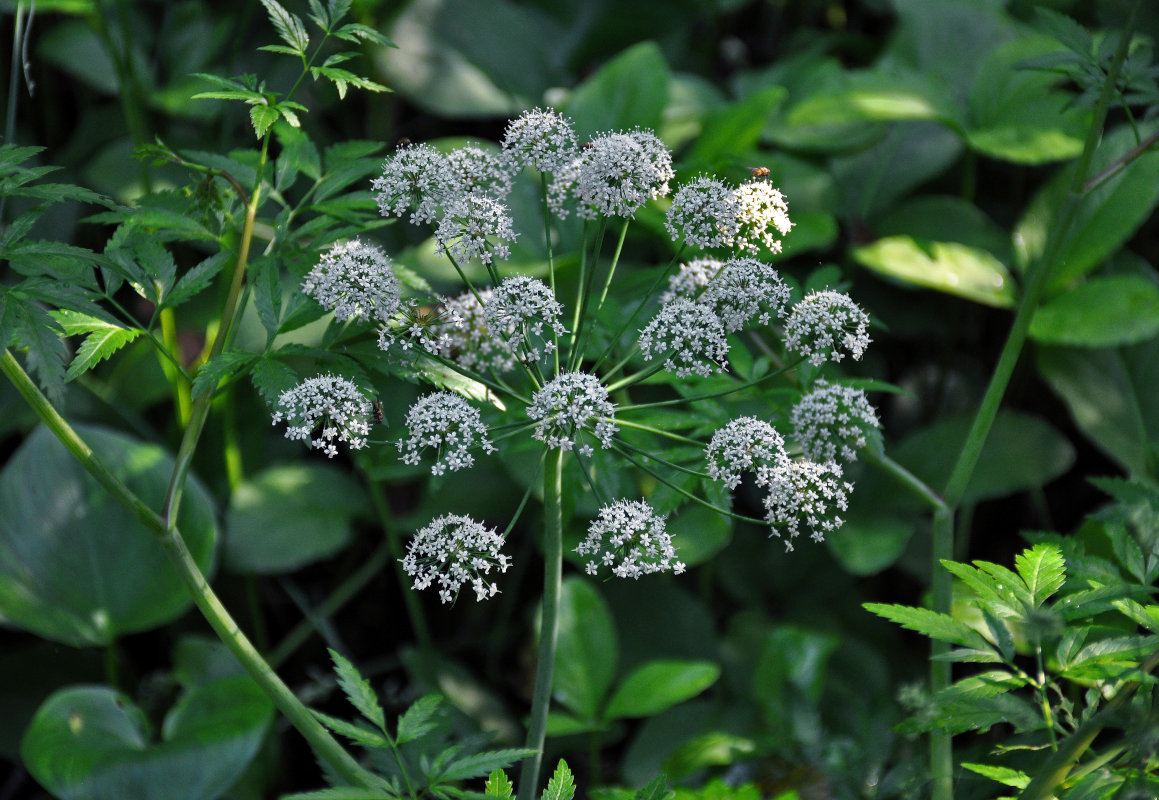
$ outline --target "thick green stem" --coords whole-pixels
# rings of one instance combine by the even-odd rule
[[[537,663],[531,714],[525,747],[538,751],[523,762],[518,789],[518,800],[531,800],[536,795],[546,735],[547,718],[550,705],[552,680],[558,633],[559,601],[561,590],[562,564],[562,476],[564,452],[561,447],[548,452],[544,475],[544,499],[545,509],[544,532],[544,586]]]
[[[934,611],[949,614],[952,609],[952,577],[941,565],[941,559],[952,559],[954,554],[954,514],[964,496],[1026,340],[1033,315],[1040,302],[1049,278],[1067,240],[1084,196],[1083,189],[1103,128],[1120,70],[1130,44],[1141,1],[1135,1],[1093,115],[1082,153],[1074,168],[1067,193],[1060,206],[1044,253],[1028,270],[1029,277],[1008,336],[966,440],[955,464],[943,495],[945,505],[934,514],[931,577]],[[933,785],[932,800],[953,800],[953,760],[951,735],[944,732],[931,733],[930,752]],[[951,678],[950,663],[935,658],[948,650],[948,644],[934,641],[932,645],[931,686],[935,692],[949,685]]]
[[[309,742],[319,757],[352,785],[369,788],[379,786],[381,782],[358,764],[316,719],[274,672],[238,627],[209,585],[173,521],[165,521],[116,477],[43,395],[12,355],[5,349],[0,360],[0,368],[48,428],[80,463],[114,499],[131,512],[152,533],[157,536],[200,611],[222,641],[279,709]]]

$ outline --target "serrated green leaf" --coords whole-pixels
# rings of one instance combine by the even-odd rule
[[[976,567],[958,562],[942,560],[941,565],[968,586],[985,606],[1000,617],[1023,617],[1025,609],[1009,586],[999,581]]]
[[[3,301],[3,307],[0,311],[0,330],[9,330],[9,345],[13,342],[19,347],[25,348],[28,366],[36,375],[43,391],[56,405],[62,401],[64,393],[66,348],[60,338],[61,328],[46,310],[35,304],[22,299],[14,292],[9,291],[0,296]]]
[[[400,744],[420,738],[430,731],[437,725],[437,721],[433,719],[434,715],[439,709],[443,701],[442,696],[435,694],[428,694],[415,701],[399,719],[396,742]]]
[[[634,797],[634,800],[664,800],[672,794],[666,776],[662,774],[651,781],[650,783],[638,790]]]
[[[110,357],[119,349],[135,340],[142,332],[138,329],[129,329],[107,325],[104,330],[91,332],[82,343],[67,371],[67,380],[72,380],[89,370],[101,361]]]
[[[1000,766],[964,762],[961,766],[972,771],[1008,786],[1021,789],[1029,785],[1030,777],[1022,771]]]
[[[982,608],[983,619],[991,638],[998,648],[1000,654],[1007,661],[1013,660],[1015,653],[1013,636],[1003,620],[994,615],[988,608]]]
[[[256,135],[259,139],[265,135],[273,124],[280,118],[280,114],[277,108],[266,105],[254,105],[250,111],[251,120]]]
[[[463,780],[489,775],[495,770],[505,767],[516,761],[535,755],[538,751],[528,748],[508,748],[469,755],[446,764],[433,779],[441,782]]]
[[[225,88],[241,91],[252,91],[252,87],[244,83],[233,79],[225,78],[209,73],[198,73],[192,73],[192,77],[197,77]]]
[[[294,387],[298,382],[297,374],[289,366],[273,357],[263,356],[254,365],[251,375],[251,381],[268,406],[274,406],[282,393]]]
[[[201,92],[193,95],[190,99],[205,99],[236,100],[249,103],[258,102],[263,102],[264,98],[261,94],[247,90],[243,91],[219,91]]]
[[[503,798],[505,800],[511,798],[514,792],[514,787],[503,770],[497,769],[491,772],[485,785],[485,792],[486,796]]]
[[[342,40],[354,42],[368,41],[386,47],[397,47],[391,40],[373,28],[357,23],[349,23],[334,31],[333,35]]]
[[[363,678],[354,665],[335,650],[327,648],[335,665],[335,670],[338,683],[348,699],[363,716],[385,733],[385,721],[384,714],[376,694],[367,680]]]
[[[222,251],[202,261],[182,275],[173,288],[164,298],[163,305],[167,307],[175,307],[180,305],[207,288],[216,276],[226,264],[231,254],[227,251]]]
[[[565,761],[561,759],[554,773],[542,795],[540,800],[572,800],[575,793],[574,777]]]
[[[376,748],[390,748],[390,741],[382,734],[365,727],[336,718],[315,710],[311,709],[311,713],[324,725],[332,731],[348,738],[355,743],[365,747]]]
[[[215,392],[222,380],[232,377],[250,365],[258,357],[255,353],[239,351],[229,351],[216,356],[200,368],[193,382],[192,393],[195,398],[206,392]]]
[[[1037,608],[1062,587],[1065,581],[1065,563],[1061,551],[1057,546],[1048,544],[1039,544],[1015,556],[1016,567],[1030,594],[1032,608]]]
[[[293,128],[301,128],[301,121],[295,112],[284,104],[277,107],[281,115]]]
[[[267,45],[257,48],[259,51],[272,52],[296,57],[300,55],[296,49],[283,45],[274,44],[272,45]]]
[[[869,611],[931,638],[985,651],[994,649],[981,635],[963,623],[946,614],[927,609],[911,607],[896,604],[866,603],[862,606]]]
[[[309,43],[309,36],[300,19],[295,15],[291,14],[275,0],[260,0],[266,9],[270,19],[279,35],[294,51],[294,55],[303,56]]]
[[[619,686],[608,703],[604,716],[609,719],[649,716],[656,714],[695,696],[713,684],[720,676],[720,667],[712,662],[660,660],[646,663],[631,673]]]
[[[1093,41],[1089,32],[1074,20],[1063,14],[1048,8],[1036,7],[1035,12],[1037,27],[1052,36],[1070,50],[1090,60],[1093,47]]]

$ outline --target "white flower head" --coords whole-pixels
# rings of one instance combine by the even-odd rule
[[[464,584],[469,584],[475,591],[477,601],[490,598],[499,592],[497,585],[486,578],[492,571],[505,572],[511,564],[510,557],[499,552],[505,540],[493,529],[489,529],[467,516],[448,514],[437,518],[416,533],[408,544],[406,554],[401,561],[404,571],[414,579],[413,588],[420,591],[436,583],[441,601],[445,603],[453,601]]]
[[[789,233],[793,224],[789,219],[787,205],[784,195],[766,180],[756,179],[743,184],[734,191],[732,198],[736,224],[735,245],[740,251],[756,254],[762,245],[773,253],[781,253],[782,244],[778,236],[783,237]]]
[[[601,566],[608,566],[616,577],[638,579],[641,575],[669,571],[679,574],[685,571],[685,565],[676,559],[676,551],[666,530],[664,517],[657,515],[647,502],[621,499],[603,507],[589,527],[588,536],[574,549],[579,555],[591,557],[586,566],[586,573],[596,575]]]
[[[640,333],[638,344],[646,359],[665,357],[665,368],[682,378],[693,373],[707,378],[714,371],[723,371],[729,348],[724,327],[712,308],[704,303],[683,298],[678,298],[661,306],[657,314]]]
[[[394,156],[384,162],[382,176],[371,181],[382,216],[403,216],[410,209],[412,223],[429,223],[434,221],[447,198],[458,194],[456,177],[446,156],[426,144],[407,144],[398,148]]]
[[[448,344],[447,329],[463,326],[463,321],[454,307],[448,307],[445,303],[440,305],[420,305],[412,303],[403,307],[390,324],[380,327],[377,343],[380,350],[387,351],[395,344],[399,344],[402,350],[407,351],[416,346],[431,353],[440,353]]]
[[[484,320],[487,328],[499,335],[507,337],[507,344],[516,353],[523,349],[531,359],[538,360],[544,352],[550,353],[555,348],[554,335],[562,335],[567,332],[561,321],[563,307],[555,298],[548,286],[538,279],[525,276],[515,276],[504,279],[500,286],[494,289],[490,299],[484,307]]]
[[[513,370],[517,364],[517,356],[510,343],[514,330],[514,321],[506,329],[497,333],[488,326],[485,316],[485,304],[489,303],[493,293],[492,289],[481,289],[477,295],[470,290],[455,298],[445,300],[444,305],[448,312],[452,312],[457,324],[445,323],[440,330],[440,343],[439,354],[469,370],[482,373],[490,372],[503,373]]]
[[[579,180],[585,157],[581,153],[556,169],[547,192],[547,202],[549,209],[561,219],[566,219],[569,213],[569,202],[572,198],[573,191]]]
[[[769,492],[764,501],[767,512],[766,518],[774,527],[773,534],[784,538],[787,550],[793,550],[792,539],[799,535],[803,526],[815,541],[822,541],[825,534],[839,529],[845,521],[836,513],[847,509],[848,496],[853,490],[853,484],[842,480],[843,472],[841,466],[834,462],[793,461],[786,456],[780,459],[770,474]]]
[[[343,441],[352,449],[360,449],[366,446],[372,411],[371,404],[354,383],[337,375],[327,374],[307,379],[293,388],[280,393],[273,419],[275,425],[284,419],[288,422],[286,438],[293,440],[309,441],[312,447],[322,450],[330,458],[337,454],[336,442]]]
[[[596,137],[582,152],[573,185],[569,187],[578,204],[577,214],[586,219],[595,219],[599,216],[631,217],[646,201],[666,195],[668,191],[668,181],[674,177],[670,153],[651,131],[635,130],[628,133],[609,133]]]
[[[754,417],[740,417],[732,420],[714,433],[706,450],[707,470],[711,478],[724,484],[731,490],[740,484],[743,472],[755,473],[757,486],[768,485],[772,472],[781,459],[787,458],[783,437],[767,422]]]
[[[667,214],[665,226],[674,241],[682,239],[688,244],[703,248],[732,247],[740,227],[733,198],[734,190],[714,177],[699,176],[677,190]]]
[[[482,194],[500,201],[504,200],[510,192],[512,185],[512,178],[505,158],[501,155],[489,152],[473,144],[469,144],[451,151],[445,156],[456,183],[456,194]]]
[[[542,110],[537,108],[526,112],[509,123],[502,141],[503,150],[515,168],[532,167],[542,172],[556,172],[576,156],[577,140],[571,120],[550,108]]]
[[[390,259],[376,246],[355,239],[334,244],[304,278],[302,289],[324,308],[333,311],[336,319],[343,321],[354,319],[388,322],[398,311],[401,303],[401,286],[393,272]]]
[[[845,294],[830,290],[812,292],[793,307],[785,326],[785,344],[788,349],[808,358],[811,363],[818,366],[828,360],[840,362],[848,352],[855,360],[860,360],[871,341],[868,332],[869,317]]]
[[[762,325],[768,325],[772,318],[783,317],[790,297],[791,291],[774,268],[753,258],[741,257],[729,259],[708,285],[701,298],[702,302],[712,307],[719,316],[726,332],[733,333],[742,330],[755,319]]]
[[[396,441],[403,463],[418,465],[422,452],[428,448],[435,448],[437,452],[436,460],[431,469],[432,474],[441,475],[473,466],[474,458],[470,450],[477,445],[489,453],[495,450],[487,435],[487,429],[481,420],[480,412],[459,395],[445,391],[423,395],[408,410],[405,421],[409,436]]]
[[[496,255],[501,258],[508,258],[510,254],[508,243],[515,241],[516,237],[507,207],[499,201],[480,193],[472,193],[459,196],[448,202],[435,233],[438,253],[447,253],[458,263],[478,258],[483,264],[490,264]]]
[[[680,265],[677,273],[669,277],[669,286],[660,297],[661,304],[667,303],[679,297],[690,299],[696,299],[716,276],[725,263],[715,258],[698,258]]]
[[[581,372],[565,372],[548,382],[534,394],[527,412],[530,418],[538,421],[532,436],[551,447],[569,450],[578,448],[581,453],[589,454],[593,451],[590,445],[582,445],[578,442],[580,431],[588,431],[598,440],[604,449],[610,448],[616,429],[614,418],[614,408],[607,391],[594,375]]]
[[[818,380],[807,394],[803,395],[791,411],[790,420],[794,427],[794,438],[800,443],[807,458],[817,462],[840,461],[851,462],[857,460],[857,450],[867,447],[870,434],[880,427],[878,419],[863,390],[838,384],[830,384],[824,380]]]

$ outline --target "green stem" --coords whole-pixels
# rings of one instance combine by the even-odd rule
[[[184,380],[174,358],[180,354],[175,311],[171,308],[163,308],[158,315],[160,324],[165,354],[170,357],[159,356],[160,365],[172,392],[179,422],[183,426],[189,422],[192,406],[190,384]]]
[[[1130,43],[1141,1],[1135,0],[1094,112],[1081,156],[1075,166],[1067,192],[1052,226],[1052,234],[1041,258],[1030,267],[1028,280],[1008,336],[966,440],[959,454],[943,495],[945,506],[934,513],[931,577],[934,610],[941,613],[952,613],[952,575],[941,567],[940,559],[952,559],[954,551],[954,514],[962,500],[1000,406],[1027,337],[1031,320],[1044,292],[1049,278],[1067,240],[1083,199],[1084,183],[1101,136],[1116,82]],[[933,786],[931,800],[953,800],[953,758],[951,735],[944,732],[931,733],[930,754]],[[948,643],[934,641],[931,646],[931,687],[935,692],[950,685],[951,663],[935,658],[948,651]]]
[[[734,387],[706,394],[683,397],[662,401],[658,401],[621,406],[617,408],[617,413],[674,405],[680,405],[728,395],[750,388],[779,376],[801,363],[805,359],[802,358],[792,364],[782,367],[777,370],[747,382],[739,383]]]
[[[360,766],[314,717],[274,672],[237,625],[211,588],[185,543],[173,520],[165,520],[150,508],[114,475],[38,389],[10,352],[6,348],[0,360],[0,368],[37,415],[87,472],[120,504],[157,537],[202,614],[222,641],[279,709],[307,740],[321,759],[352,785],[369,788],[381,786],[380,780]]]
[[[550,217],[548,199],[548,187],[546,173],[540,172],[541,204],[544,226],[545,246],[548,260],[549,276],[549,284],[553,297],[558,297],[556,286],[556,276],[550,224]],[[553,331],[553,341],[554,345],[553,352],[554,375],[558,376],[560,372],[558,333]]]
[[[380,524],[385,536],[387,548],[393,562],[409,620],[423,658],[429,663],[433,663],[434,648],[432,638],[419,599],[410,587],[410,580],[400,564],[404,554],[397,522],[385,494],[386,484],[381,481],[371,479],[370,484],[370,493]]]
[[[526,747],[537,751],[535,755],[525,759],[522,766],[518,788],[518,800],[531,800],[536,795],[546,735],[546,726],[551,697],[551,688],[558,633],[562,567],[562,477],[564,454],[563,448],[555,448],[547,455],[544,477],[544,498],[545,510],[544,533],[544,587],[537,663],[531,714],[526,742]]]
[[[947,509],[943,499],[926,484],[902,466],[884,454],[878,454],[871,451],[861,451],[864,461],[877,467],[930,506],[932,510],[937,511]]]
[[[614,421],[617,426],[627,427],[647,432],[692,445],[703,448],[704,446],[703,442],[677,434],[659,429],[648,425],[618,419]]]
[[[613,279],[616,272],[631,219],[625,218],[610,265],[601,290],[599,298],[591,315],[591,320],[585,327],[584,334],[577,346],[577,356],[575,362],[576,368],[582,362],[583,352],[591,337],[591,333],[596,319],[602,310]]]

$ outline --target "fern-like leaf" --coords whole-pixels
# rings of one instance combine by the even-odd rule
[[[430,694],[422,697],[415,701],[399,719],[396,742],[400,744],[420,738],[432,730],[438,724],[433,715],[439,710],[443,699],[440,695]]]
[[[976,631],[949,615],[926,609],[893,604],[867,603],[862,606],[871,612],[897,623],[908,629],[916,631],[930,638],[980,650],[993,650],[992,646]]]
[[[385,717],[377,696],[367,680],[363,678],[351,662],[332,649],[328,649],[334,663],[338,684],[354,707],[368,720],[385,733]]]
[[[1032,608],[1038,608],[1065,584],[1065,563],[1061,551],[1057,546],[1049,544],[1039,544],[1015,556],[1015,565],[1030,594]]]
[[[573,775],[565,761],[561,759],[542,796],[542,800],[572,800],[575,793],[575,787]]]
[[[508,778],[505,772],[501,769],[497,769],[491,772],[485,785],[485,795],[489,797],[497,797],[505,800],[509,800],[512,796],[514,792],[514,786]]]

